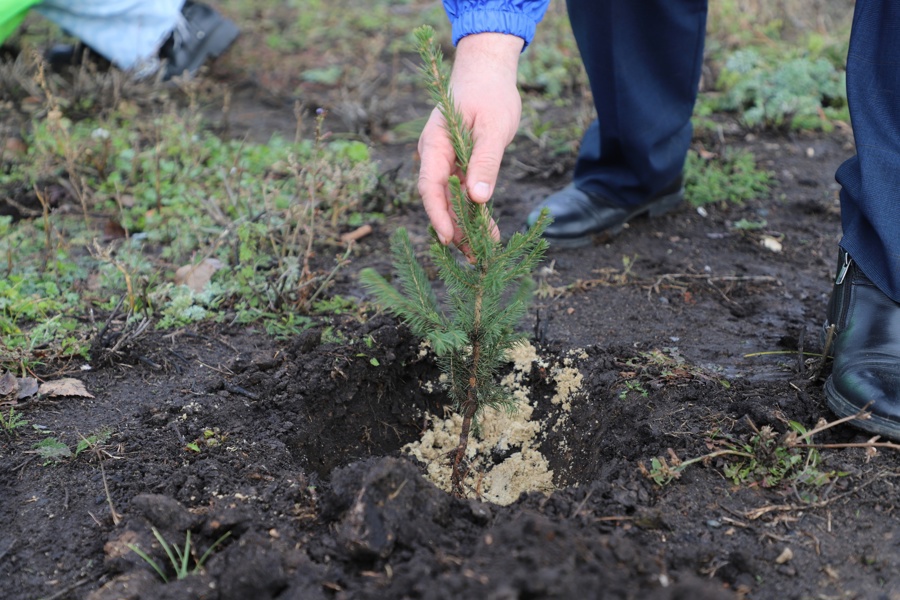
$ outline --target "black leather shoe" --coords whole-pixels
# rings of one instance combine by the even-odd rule
[[[236,25],[207,5],[197,2],[187,1],[182,10],[184,20],[173,32],[170,38],[163,46],[160,53],[161,57],[166,60],[165,80],[188,73],[193,76],[207,60],[221,55],[234,41],[238,36],[240,31]]]
[[[621,231],[625,223],[638,216],[645,214],[651,217],[660,216],[672,210],[682,201],[684,192],[682,178],[678,177],[663,190],[643,203],[635,206],[622,206],[602,196],[587,193],[571,185],[545,199],[529,214],[527,221],[529,228],[537,221],[542,209],[547,208],[553,220],[544,232],[544,236],[552,245],[560,247],[576,247],[588,244],[593,236],[601,234],[614,235]]]
[[[834,358],[832,372],[825,384],[825,393],[828,406],[839,417],[851,416],[864,409],[871,414],[870,418],[853,420],[850,424],[867,431],[900,441],[900,303],[895,302],[878,289],[860,270],[845,251],[840,250],[838,272],[829,304],[825,332],[834,324],[831,351]]]

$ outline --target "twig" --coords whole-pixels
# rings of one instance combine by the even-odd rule
[[[799,351],[789,350],[785,350],[783,351],[764,351],[744,354],[743,357],[748,358],[773,355],[796,355]],[[827,358],[825,354],[802,351],[799,354],[803,356],[818,357]]]
[[[742,515],[750,520],[755,520],[767,513],[775,511],[786,512],[793,510],[807,510],[811,508],[822,508],[842,499],[858,492],[876,481],[879,477],[872,477],[871,479],[852,489],[846,491],[836,496],[817,502],[813,502],[801,505],[786,504],[778,505],[772,505],[745,512]]]
[[[114,525],[118,526],[121,521],[122,517],[116,510],[111,497],[105,472],[105,469],[101,459],[100,466],[104,489],[106,496],[107,502],[109,506],[112,520]]]
[[[704,280],[721,293],[713,284],[719,282],[741,282],[781,284],[780,280],[771,276],[713,276],[706,274],[676,273],[669,273],[658,276],[656,282],[648,288],[648,298],[651,293],[655,293],[659,294],[659,287],[665,281],[676,281],[679,279],[697,279]]]
[[[75,589],[84,585],[90,582],[90,578],[85,578],[71,584],[68,586],[58,591],[50,596],[43,597],[41,600],[57,600],[66,596]]]
[[[824,346],[822,352],[822,359],[811,373],[810,378],[811,381],[819,380],[825,367],[828,358],[830,358],[829,354],[833,342],[836,326],[833,324],[826,329],[826,334]]]
[[[877,442],[878,436],[869,441],[857,443],[843,443],[821,444],[796,444],[796,447],[805,448],[830,449],[857,448],[886,448],[900,451],[900,444],[889,442]]]
[[[0,550],[0,560],[2,560],[9,552],[17,542],[17,538],[12,538],[4,549]]]
[[[137,356],[137,359],[141,362],[147,365],[153,369],[158,370],[162,369],[162,366],[156,363],[150,359],[144,356]]]
[[[841,424],[855,420],[865,420],[870,418],[870,414],[866,410],[872,403],[870,402],[857,413],[853,415],[841,418],[831,422],[826,423],[798,436],[794,441],[798,444],[804,440],[808,440],[812,438],[812,436],[835,426]]]
[[[252,400],[259,400],[259,396],[256,394],[244,388],[227,382],[223,382],[223,389],[229,392],[246,397]]]
[[[585,497],[580,503],[572,515],[573,516],[577,516],[581,511],[590,498],[592,494],[593,490],[589,490]]]

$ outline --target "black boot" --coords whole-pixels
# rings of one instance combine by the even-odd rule
[[[900,304],[888,297],[871,282],[842,248],[839,253],[838,271],[828,309],[825,335],[833,324],[831,352],[834,357],[832,373],[825,384],[825,393],[828,405],[838,417],[852,416],[864,409],[872,415],[867,419],[850,421],[853,426],[896,440],[900,440]]]
[[[239,34],[239,30],[237,26],[207,5],[197,2],[187,1],[182,10],[184,18],[161,49],[160,55],[166,62],[164,80],[186,73],[194,75],[208,59],[218,57],[232,44]]]
[[[659,216],[672,210],[682,201],[684,192],[682,178],[678,177],[661,191],[639,205],[623,206],[604,197],[582,191],[573,184],[546,198],[529,214],[527,222],[529,227],[536,222],[543,208],[547,208],[553,220],[542,235],[555,247],[576,247],[588,244],[595,235],[613,235],[621,231],[625,223],[638,216],[646,214],[651,217]]]

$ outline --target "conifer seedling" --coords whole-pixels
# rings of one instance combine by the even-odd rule
[[[531,275],[547,249],[547,243],[541,236],[550,219],[546,211],[526,233],[514,233],[505,245],[492,237],[492,206],[479,204],[469,200],[459,178],[454,176],[449,181],[452,207],[463,235],[460,246],[467,248],[467,260],[454,250],[440,243],[434,230],[430,228],[431,239],[430,254],[446,290],[446,311],[442,310],[430,281],[417,259],[407,231],[401,227],[391,237],[391,247],[398,284],[396,288],[371,268],[360,273],[363,284],[375,297],[380,305],[403,320],[417,336],[430,342],[443,373],[447,374],[447,392],[463,418],[458,447],[451,453],[452,467],[451,484],[454,495],[465,496],[464,482],[467,471],[465,457],[470,431],[485,407],[513,407],[513,396],[498,380],[498,372],[505,362],[506,352],[524,340],[524,335],[515,331],[515,326],[525,314],[534,289]],[[475,141],[451,95],[448,73],[431,27],[423,26],[414,31],[423,63],[421,73],[431,97],[443,115],[448,133],[456,153],[459,170],[465,174]]]

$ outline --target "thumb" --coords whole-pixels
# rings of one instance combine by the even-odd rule
[[[466,174],[466,188],[470,199],[479,203],[485,203],[489,201],[494,191],[496,184],[505,146],[501,141],[493,142],[486,140],[480,142],[476,139]]]

